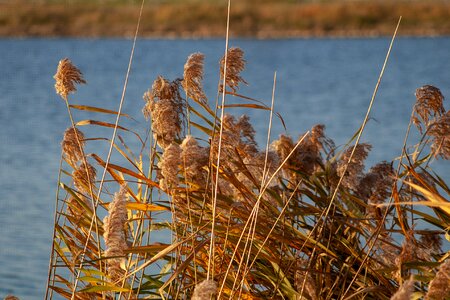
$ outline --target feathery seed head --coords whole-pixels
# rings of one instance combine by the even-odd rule
[[[322,163],[322,156],[321,151],[328,152],[326,151],[332,152],[334,148],[334,142],[325,136],[324,132],[325,126],[321,124],[319,124],[312,127],[310,133],[303,138],[304,135],[301,135],[298,142],[303,139],[289,159],[283,168],[295,171],[290,174],[292,178],[298,177],[297,171],[308,175],[309,176],[319,169]],[[272,148],[275,150],[282,161],[291,153],[295,146],[293,142],[292,138],[282,135],[281,135],[279,140],[272,143]]]
[[[247,115],[242,115],[239,119],[236,124],[236,128],[240,131],[241,141],[245,144],[253,146],[256,148],[256,144],[255,137],[256,132],[250,122],[250,117]]]
[[[5,300],[19,300],[19,298],[15,296],[11,295],[7,295],[4,299]]]
[[[108,211],[108,215],[103,219],[104,225],[104,237],[106,246],[105,257],[114,257],[109,259],[108,260],[108,273],[114,281],[119,279],[123,273],[121,266],[124,260],[125,253],[123,251],[127,249],[126,232],[125,228],[128,218],[126,206],[127,200],[127,189],[126,185],[122,185],[119,191],[114,196],[113,201],[109,204]]]
[[[436,233],[428,233],[426,234],[422,234],[420,238],[420,243],[423,248],[429,248],[431,252],[438,253],[441,251],[442,244],[442,240],[440,235]]]
[[[393,181],[394,171],[391,163],[385,161],[375,165],[370,169],[368,173],[363,176],[360,181],[357,190],[357,195],[363,200],[367,203],[377,204],[384,202],[385,199],[390,196],[390,190],[392,186]]]
[[[387,266],[391,267],[395,267],[397,263],[397,259],[400,253],[400,251],[393,243],[392,239],[388,236],[387,237],[381,238],[377,240],[375,245],[380,253],[376,257],[381,260]]]
[[[322,161],[321,151],[326,149],[331,152],[334,148],[334,142],[330,139],[325,136],[324,131],[326,126],[319,124],[312,127],[309,135],[305,137],[297,149],[295,155],[297,162],[297,166],[298,170],[307,174],[307,175],[311,175],[320,168]],[[304,136],[302,135],[300,138]]]
[[[183,100],[180,95],[179,88],[180,82],[177,80],[170,82],[162,77],[160,76],[153,82],[152,90],[145,93],[143,97],[146,103],[143,109],[144,117],[152,119],[152,128],[154,136],[158,143],[163,149],[169,146],[176,138],[180,136],[182,127],[183,105]]]
[[[400,286],[398,290],[390,299],[393,300],[410,300],[412,295],[414,291],[414,282],[415,282],[412,276],[411,277],[411,278],[406,281]]]
[[[450,110],[437,119],[430,123],[427,129],[426,133],[431,139],[431,148],[434,155],[442,157],[444,159],[450,159]]]
[[[215,281],[211,280],[205,280],[198,284],[197,284],[194,290],[191,300],[210,300],[213,295],[217,293],[217,284]]]
[[[183,141],[181,145],[181,160],[182,166],[184,170],[183,174],[186,178],[185,179],[186,184],[192,184],[200,187],[204,187],[206,180],[206,174],[203,168],[205,165],[206,167],[208,163],[209,151],[205,148],[201,147],[193,136],[188,135]]]
[[[368,154],[372,147],[370,144],[363,143],[356,146],[349,147],[345,150],[338,162],[337,168],[337,172],[340,177],[343,177],[342,181],[342,185],[347,188],[354,190],[357,190],[360,181],[364,170],[364,160],[367,158]],[[353,157],[351,155],[354,150]]]
[[[448,299],[450,296],[450,259],[447,259],[440,265],[439,270],[436,274],[434,279],[430,282],[429,286],[428,291],[425,297],[425,300],[433,300]]]
[[[94,187],[96,174],[96,170],[92,165],[88,163],[86,165],[83,161],[73,172],[72,175],[75,187],[81,192],[85,194],[90,194],[92,188]]]
[[[272,149],[277,153],[281,160],[284,160],[290,153],[294,147],[294,144],[292,138],[288,136],[281,134],[283,135],[280,135],[279,139],[274,141],[271,145]]]
[[[70,127],[64,132],[64,136],[63,140],[61,144],[62,148],[64,154],[71,163],[75,164],[82,159],[83,155],[83,148],[85,144],[84,136],[83,132],[76,128]]]
[[[53,76],[56,81],[55,86],[56,91],[63,99],[67,99],[68,94],[76,91],[76,87],[75,84],[85,84],[86,82],[83,77],[81,72],[78,68],[73,65],[71,61],[67,58],[60,60],[58,66],[56,74]]]
[[[415,93],[416,97],[416,103],[414,107],[414,112],[420,117],[421,121],[415,116],[413,117],[413,121],[420,131],[422,131],[420,124],[422,120],[427,126],[431,117],[441,116],[445,111],[443,104],[444,97],[439,89],[433,86],[429,85],[425,85],[417,89]]]
[[[221,82],[223,82],[223,77],[225,73],[225,64],[226,62],[226,67],[225,84],[232,89],[233,92],[236,92],[240,83],[247,84],[245,80],[239,74],[244,70],[246,62],[243,57],[244,53],[242,49],[235,47],[228,49],[225,63],[225,55],[220,61],[220,68]],[[221,90],[223,90],[223,83],[221,83]]]
[[[272,141],[271,147],[275,152],[278,156],[280,160],[280,163],[284,161],[289,155],[291,153],[295,146],[291,137],[281,134],[278,140]],[[292,172],[292,169],[295,168],[296,163],[294,155],[291,155],[289,159],[284,163],[283,167],[283,171],[284,175],[286,175],[290,177],[295,176]]]
[[[160,168],[162,177],[163,177],[160,181],[160,186],[164,191],[168,191],[178,186],[179,182],[178,173],[179,167],[181,163],[181,149],[179,145],[175,143],[172,143],[165,149],[158,166]]]
[[[201,53],[194,53],[189,56],[187,61],[184,67],[184,72],[182,84],[187,96],[198,102],[206,104],[207,100],[206,96],[203,90],[202,83],[203,77],[204,55]]]
[[[223,118],[222,123],[223,129],[221,138],[219,134],[215,134],[211,143],[211,153],[215,156],[218,154],[219,142],[221,143],[221,160],[225,163],[230,162],[235,160],[236,151],[239,151],[243,157],[250,155],[254,155],[258,152],[256,143],[254,137],[255,132],[249,120],[249,117],[245,115],[241,116],[238,120],[233,116],[227,113]]]

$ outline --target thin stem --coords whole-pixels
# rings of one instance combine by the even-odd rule
[[[116,136],[121,114],[128,82],[129,77],[131,70],[137,38],[141,20],[144,2],[146,0],[143,0],[141,5],[134,38],[130,55],[127,71],[121,97],[113,132],[107,157],[101,180],[100,181],[98,192],[94,206],[94,212],[96,211],[101,194],[104,182],[110,161],[112,153],[112,151]],[[75,300],[75,293],[81,272],[81,268],[84,262],[84,254],[81,259],[80,265],[80,269],[78,271],[75,282],[74,291],[72,295],[71,300]],[[92,220],[87,240],[85,247],[87,247],[87,243],[90,237],[91,230],[94,220]]]
[[[214,278],[214,270],[215,240],[215,225],[216,211],[218,190],[218,186],[220,166],[221,147],[222,141],[223,127],[223,123],[225,104],[226,74],[227,76],[227,64],[228,52],[229,36],[230,14],[231,0],[228,0],[227,26],[226,33],[224,65],[223,79],[221,111],[219,140],[218,149],[216,169],[214,188],[214,193],[212,206],[212,220],[211,239],[210,244],[207,277],[208,280]]]

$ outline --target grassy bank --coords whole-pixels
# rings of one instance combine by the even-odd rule
[[[234,1],[231,14],[231,32],[233,36],[249,37],[251,36],[262,37],[333,36],[371,36],[391,34],[399,15],[403,16],[400,35],[450,35],[450,1],[385,1],[375,2],[356,1],[347,2],[335,1],[323,3],[302,3],[294,1],[247,1]],[[117,37],[130,36],[134,33],[136,20],[139,13],[139,4],[135,1],[73,1],[62,3],[58,1],[33,1],[18,0],[16,1],[0,2],[0,36],[7,37],[43,36],[54,37],[64,36],[77,37]],[[191,0],[170,2],[164,1],[148,1],[144,8],[140,35],[147,37],[223,37],[225,33],[226,1],[198,1]]]

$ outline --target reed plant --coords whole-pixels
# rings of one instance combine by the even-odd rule
[[[446,299],[450,297],[448,247],[450,224],[450,189],[444,180],[431,169],[434,163],[445,163],[450,157],[450,113],[445,108],[443,95],[436,86],[418,87],[403,149],[396,158],[365,168],[365,161],[371,150],[370,144],[358,142],[367,119],[346,145],[338,147],[326,134],[325,125],[319,124],[295,138],[282,133],[277,140],[270,141],[272,117],[281,118],[273,109],[274,96],[270,105],[239,93],[240,85],[247,83],[241,74],[246,64],[243,49],[228,47],[219,63],[220,80],[214,105],[203,90],[204,54],[196,53],[189,56],[179,78],[171,80],[159,75],[144,96],[143,116],[149,120],[148,130],[142,136],[134,128],[119,125],[120,120],[133,118],[117,110],[74,104],[69,97],[85,79],[68,58],[61,61],[55,76],[57,92],[65,102],[71,124],[64,134],[58,184],[52,249],[46,298],[89,299],[415,299]],[[266,145],[257,145],[256,134],[248,115],[236,116],[228,113],[230,107],[267,111],[269,115]],[[114,130],[112,137],[89,135],[98,126]],[[410,130],[417,130],[422,137],[416,145],[408,145]],[[79,120],[74,118],[87,111],[94,118]],[[101,142],[111,149],[105,152],[98,151]],[[111,124],[106,116],[116,116],[116,122]]]

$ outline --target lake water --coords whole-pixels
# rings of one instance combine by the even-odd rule
[[[55,192],[62,134],[69,122],[63,101],[54,92],[52,77],[61,58],[68,57],[83,71],[88,84],[79,88],[79,92],[70,99],[74,103],[117,109],[127,67],[132,40],[25,39],[21,40],[0,40],[0,161],[0,298],[11,293],[23,299],[42,299],[45,289],[52,230]],[[270,104],[274,72],[277,71],[276,99],[275,108],[284,118],[288,133],[295,137],[318,123],[325,123],[328,134],[339,146],[346,142],[358,128],[364,116],[380,71],[389,43],[388,39],[296,39],[290,40],[232,40],[231,45],[243,48],[248,64],[243,76],[250,85],[239,92]],[[369,161],[391,160],[400,152],[414,99],[415,88],[430,83],[440,88],[444,95],[450,96],[450,38],[399,38],[396,42],[372,112],[372,118],[362,139],[374,145]],[[137,46],[125,101],[124,112],[134,116],[137,121],[136,126],[144,131],[147,125],[140,111],[143,105],[142,96],[159,73],[170,79],[181,77],[186,56],[194,52],[203,52],[206,56],[205,88],[211,101],[215,99],[218,77],[218,62],[224,51],[224,40],[139,40]],[[264,144],[268,121],[267,113],[262,111],[249,113],[257,131],[259,144]],[[448,161],[434,165],[444,177],[449,178]],[[276,120],[272,130],[274,138],[284,131],[281,122]]]

